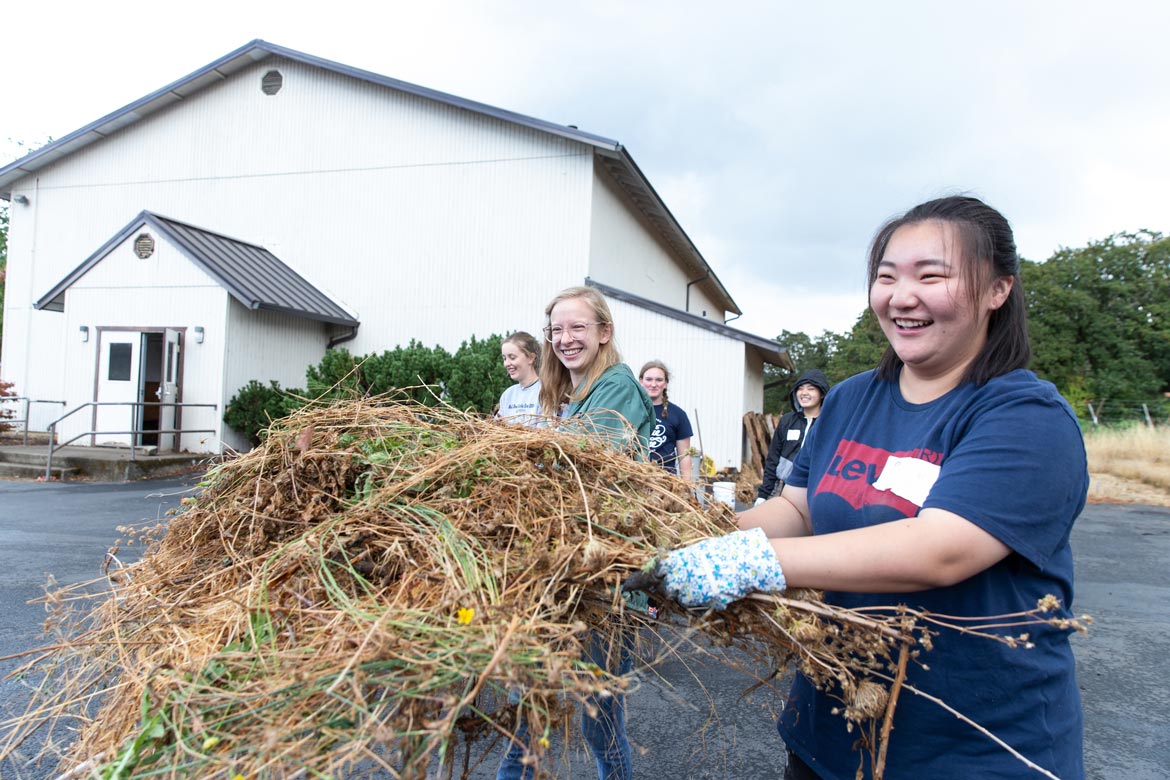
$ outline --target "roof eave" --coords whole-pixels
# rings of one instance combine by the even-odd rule
[[[562,137],[612,152],[621,148],[619,142],[565,125],[561,125],[405,82],[256,39],[201,68],[103,117],[0,168],[0,198],[10,200],[13,183],[90,144],[225,79],[235,72],[274,55],[429,99]]]
[[[622,168],[626,176],[618,175],[609,165],[609,172],[623,188],[646,218],[662,232],[667,241],[684,259],[690,261],[697,275],[691,282],[705,282],[716,291],[715,302],[725,310],[737,315],[743,313],[718,277],[670,211],[627,150],[621,146],[613,152],[598,150],[599,156]]]
[[[241,287],[222,273],[213,265],[205,261],[199,249],[171,227],[170,222],[200,231],[204,229],[179,221],[145,212],[148,217],[188,259],[208,274],[235,299],[250,310],[265,310],[288,314],[304,319],[348,326],[355,326],[360,324],[358,320],[351,317],[331,315],[327,313],[294,308],[266,302],[251,291]],[[329,300],[332,309],[345,310],[343,306],[319,291],[322,298]],[[310,287],[316,288],[294,270],[284,265],[287,271]],[[259,245],[237,239],[229,240],[263,250]]]
[[[691,313],[682,311],[650,299],[586,278],[585,284],[598,290],[607,296],[674,319],[738,340],[759,351],[766,361],[793,371],[793,364],[786,348],[778,342],[740,330],[719,322],[715,322]]]
[[[301,319],[335,325],[350,327],[356,327],[361,324],[357,319],[338,317],[315,313],[311,313],[300,310],[263,303],[259,303],[252,309],[291,315]]]
[[[207,65],[44,146],[35,150],[0,169],[0,197],[10,199],[12,183],[45,167],[75,151],[108,136],[213,84],[222,81],[235,72],[270,55],[262,45],[264,41],[254,40]]]
[[[148,222],[151,216],[149,212],[143,211],[76,267],[44,295],[33,303],[34,310],[64,311],[63,295],[68,288],[132,233]]]

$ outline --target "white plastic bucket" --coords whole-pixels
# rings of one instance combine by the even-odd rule
[[[715,501],[723,502],[735,510],[735,494],[736,484],[732,482],[716,482],[712,484],[712,494]]]

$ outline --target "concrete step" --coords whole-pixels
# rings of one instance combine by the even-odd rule
[[[6,462],[0,462],[0,477],[7,478],[28,479],[33,480],[44,477],[45,473],[44,458],[39,465],[33,464]],[[77,470],[67,466],[54,465],[51,470],[51,477],[64,481],[77,474]]]
[[[209,456],[186,453],[174,453],[154,454],[153,448],[138,448],[135,453],[135,460],[131,462],[129,448],[84,447],[66,446],[54,454],[52,473],[60,479],[83,477],[98,481],[118,482],[192,471],[206,467]],[[0,477],[33,478],[44,475],[47,447],[2,446],[0,450]]]
[[[11,447],[0,450],[0,463],[31,465],[39,465],[43,471],[48,449],[47,445],[43,447]],[[54,463],[61,459],[60,453],[54,457]]]
[[[53,457],[54,468],[58,463],[64,466],[83,470],[87,462],[107,460],[129,460],[129,448],[91,448],[65,447],[55,453]],[[40,465],[43,470],[47,457],[47,445],[43,447],[10,447],[0,448],[0,463],[9,463],[29,465]],[[161,456],[155,456],[153,451],[143,448],[138,448],[135,454],[136,458],[147,460],[168,459],[183,459],[182,455],[171,453]]]

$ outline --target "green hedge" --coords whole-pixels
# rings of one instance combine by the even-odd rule
[[[288,415],[300,406],[302,390],[282,390],[277,382],[271,381],[267,386],[256,380],[251,380],[231,399],[225,411],[224,421],[254,446],[260,443],[264,434],[273,421]]]
[[[428,347],[412,339],[407,346],[365,356],[355,356],[345,349],[328,350],[319,363],[306,369],[306,387],[304,391],[282,389],[275,380],[266,385],[256,380],[249,381],[230,401],[224,416],[225,422],[255,445],[274,419],[287,415],[305,403],[304,399],[343,400],[399,393],[427,405],[446,403],[462,410],[487,414],[492,412],[501,394],[511,383],[500,358],[502,336],[494,334],[482,340],[472,337],[452,355],[440,346]]]

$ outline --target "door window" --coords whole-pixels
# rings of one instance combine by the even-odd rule
[[[108,381],[129,381],[131,377],[132,355],[133,351],[131,343],[111,343],[109,346]]]

